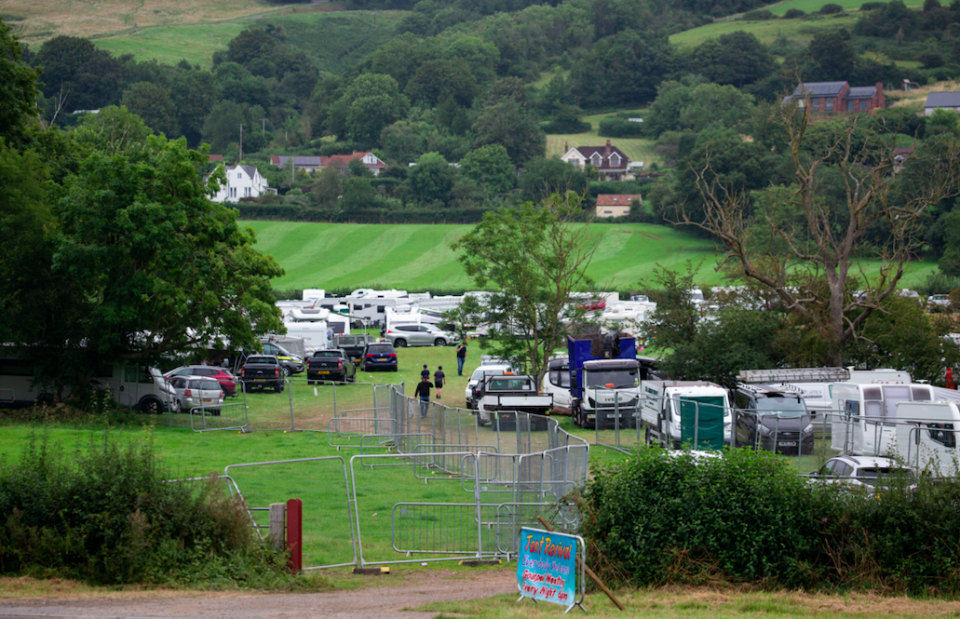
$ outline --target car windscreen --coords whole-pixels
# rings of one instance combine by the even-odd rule
[[[247,363],[252,364],[266,364],[273,365],[278,364],[274,357],[252,357],[247,358]]]
[[[314,358],[320,357],[327,358],[341,358],[342,354],[338,351],[318,351],[313,354]]]
[[[785,396],[757,397],[757,412],[762,415],[767,414],[777,414],[782,417],[797,417],[806,413],[806,408],[801,397],[800,396]]]
[[[395,351],[392,346],[382,345],[372,345],[367,347],[367,353],[383,354],[394,353]]]
[[[501,379],[490,379],[488,390],[491,391],[534,391],[530,380],[526,379],[512,378],[505,378]]]
[[[587,370],[584,372],[585,376],[585,385],[588,387],[601,388],[634,388],[639,387],[639,372],[638,368],[602,370]]]

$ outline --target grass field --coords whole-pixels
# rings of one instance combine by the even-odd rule
[[[375,225],[245,221],[257,234],[259,250],[274,256],[287,273],[272,283],[279,290],[317,287],[326,289],[343,288],[394,288],[440,292],[474,288],[448,245],[473,227],[468,225]],[[721,275],[712,270],[715,264],[714,243],[668,227],[643,224],[606,225],[596,223],[593,228],[600,237],[599,247],[588,272],[600,289],[636,289],[641,281],[650,277],[658,264],[671,268],[681,267],[687,260],[704,261],[696,280],[703,285],[716,285],[722,282]],[[912,288],[937,267],[932,263],[911,264],[903,283]],[[868,272],[876,272],[876,265],[867,262]]]
[[[785,14],[787,10],[794,9],[802,10],[807,13],[818,12],[820,8],[826,4],[837,4],[849,11],[854,11],[859,10],[860,6],[868,0],[786,0],[767,7],[762,7],[770,11],[776,15],[781,15]],[[922,7],[924,0],[904,0],[904,4],[909,7]]]
[[[591,123],[592,127],[591,131],[577,134],[552,134],[547,136],[547,157],[559,157],[565,153],[564,147],[604,145],[607,138],[598,136],[599,120],[611,114],[597,114],[582,117],[584,121]],[[663,165],[664,160],[654,152],[655,141],[641,138],[611,138],[612,143],[621,149],[631,160],[636,162],[643,161],[648,168],[653,161]]]
[[[670,42],[684,49],[693,48],[708,40],[738,31],[742,31],[754,34],[761,43],[768,45],[781,38],[806,43],[812,40],[813,36],[818,32],[843,28],[851,29],[856,23],[856,15],[848,13],[843,13],[813,20],[803,19],[749,21],[741,20],[719,21],[669,36]]]
[[[133,54],[138,61],[156,60],[162,63],[175,64],[183,59],[208,68],[212,65],[213,52],[226,49],[228,42],[247,27],[270,24],[284,28],[288,45],[305,53],[321,70],[341,73],[361,60],[364,55],[393,36],[394,27],[405,13],[394,11],[378,11],[320,12],[297,9],[293,12],[278,12],[259,19],[250,18],[212,23],[175,25],[140,28],[107,38],[99,38],[95,42],[98,48],[107,50],[116,55],[127,53]],[[326,8],[332,5],[308,5],[308,8]]]

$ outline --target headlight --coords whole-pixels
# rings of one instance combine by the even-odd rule
[[[766,426],[761,424],[760,427],[760,434],[765,437],[773,436],[773,432],[774,433],[772,429]]]

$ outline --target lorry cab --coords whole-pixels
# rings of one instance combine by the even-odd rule
[[[617,427],[626,428],[635,427],[640,395],[640,365],[636,359],[600,359],[583,362],[581,380],[583,394],[574,407],[574,423],[582,427],[595,426],[599,422],[602,427]]]
[[[960,429],[960,401],[937,401],[935,402],[902,402],[897,404],[898,423],[896,427],[895,455],[901,458],[905,464],[915,471],[924,471],[939,477],[957,477],[960,473],[960,454],[957,434]]]
[[[690,443],[696,449],[721,449],[731,441],[732,412],[727,391],[717,384],[699,381],[674,381],[652,380],[642,382],[641,421],[645,428],[646,443],[676,448]]]

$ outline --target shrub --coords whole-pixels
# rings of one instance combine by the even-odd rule
[[[627,119],[613,116],[600,119],[598,132],[601,137],[638,137],[643,135],[643,122],[632,122]]]
[[[784,458],[743,449],[726,451],[722,457],[695,459],[691,452],[670,453],[660,449],[638,449],[630,460],[597,472],[584,490],[580,501],[583,514],[582,532],[594,551],[590,558],[607,579],[637,585],[715,581],[754,581],[769,587],[871,588],[911,593],[935,592],[951,595],[960,594],[960,550],[952,540],[960,524],[960,483],[954,480],[933,481],[923,475],[913,489],[906,478],[896,479],[881,492],[852,493],[838,485],[810,484]]]
[[[864,2],[860,7],[859,11],[870,11],[884,8],[887,4],[883,2]]]
[[[807,14],[803,11],[798,9],[788,9],[783,16],[783,19],[796,19],[804,17]]]
[[[931,69],[943,66],[945,63],[944,57],[939,53],[935,51],[928,51],[920,55],[919,60],[924,68]]]
[[[919,285],[917,289],[920,294],[924,296],[929,296],[933,294],[942,294],[960,287],[960,277],[951,276],[943,273],[939,269],[928,274],[923,283]]]
[[[778,17],[771,12],[771,11],[763,9],[758,9],[749,11],[743,14],[741,18],[742,20],[755,21],[760,21],[776,19]]]
[[[215,479],[199,483],[166,483],[170,476],[160,465],[150,440],[122,445],[106,431],[68,459],[59,444],[50,444],[47,438],[32,436],[18,463],[0,468],[0,514],[5,526],[0,529],[0,571],[7,573],[55,575],[96,584],[151,583],[172,582],[197,584],[215,577],[218,581],[263,586],[267,581],[290,580],[283,572],[284,556],[256,540],[243,504],[229,496]]]
[[[837,4],[829,3],[824,5],[819,9],[819,13],[824,15],[831,14],[835,14],[842,13],[844,10],[842,6]]]

